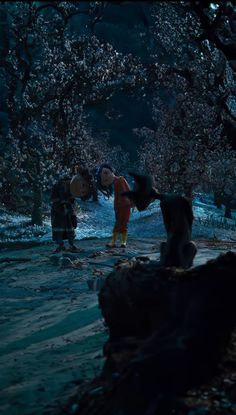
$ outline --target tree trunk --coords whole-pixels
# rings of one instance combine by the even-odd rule
[[[42,191],[40,185],[37,183],[36,183],[33,188],[33,207],[31,215],[31,221],[32,225],[37,225],[41,226],[43,224],[42,215]]]
[[[185,189],[185,196],[189,198],[193,198],[192,197],[193,188],[192,185],[188,185]]]
[[[227,218],[232,219],[231,209],[230,202],[226,202],[225,207],[225,212],[224,217]]]
[[[214,195],[214,203],[215,205],[219,210],[222,206],[222,200],[219,194],[220,193],[215,192]]]

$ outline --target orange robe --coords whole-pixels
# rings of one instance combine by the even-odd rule
[[[116,221],[112,232],[116,232],[123,233],[127,232],[127,228],[130,216],[131,204],[131,203],[128,197],[125,197],[121,195],[123,192],[130,191],[130,188],[127,182],[124,177],[120,176],[114,179],[114,205],[115,215]]]

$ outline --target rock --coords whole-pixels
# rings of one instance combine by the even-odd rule
[[[147,256],[139,256],[135,257],[136,261],[145,262],[151,261],[149,260],[151,259]]]
[[[72,261],[72,266],[75,268],[81,268],[85,265],[84,261],[79,259],[76,259]]]
[[[61,268],[65,268],[72,267],[73,265],[73,263],[69,257],[64,257],[64,256],[60,258],[59,261],[59,265]]]
[[[125,267],[128,267],[133,266],[133,262],[131,258],[131,260],[126,258],[124,259],[119,259],[115,264],[115,268],[118,269]]]
[[[102,251],[97,251],[95,252],[94,252],[89,255],[88,254],[88,258],[95,258],[99,256],[103,256],[104,254],[104,252]]]

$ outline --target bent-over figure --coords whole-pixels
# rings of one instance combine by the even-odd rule
[[[132,200],[139,211],[145,210],[151,202],[157,199],[160,200],[160,205],[167,234],[167,241],[161,243],[160,250],[160,264],[164,266],[173,266],[186,269],[192,266],[197,250],[195,243],[191,239],[193,218],[192,203],[189,198],[176,194],[160,194],[155,188],[152,176],[139,175],[134,173],[129,173],[135,180],[135,185],[133,191],[123,193],[124,196],[128,196]]]

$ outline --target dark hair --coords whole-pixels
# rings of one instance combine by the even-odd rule
[[[97,187],[101,192],[102,193],[108,198],[113,194],[113,187],[112,185],[108,186],[102,186],[101,181],[101,172],[103,168],[109,169],[111,172],[115,173],[114,167],[113,169],[109,164],[105,163],[103,163],[98,167],[97,174]]]

